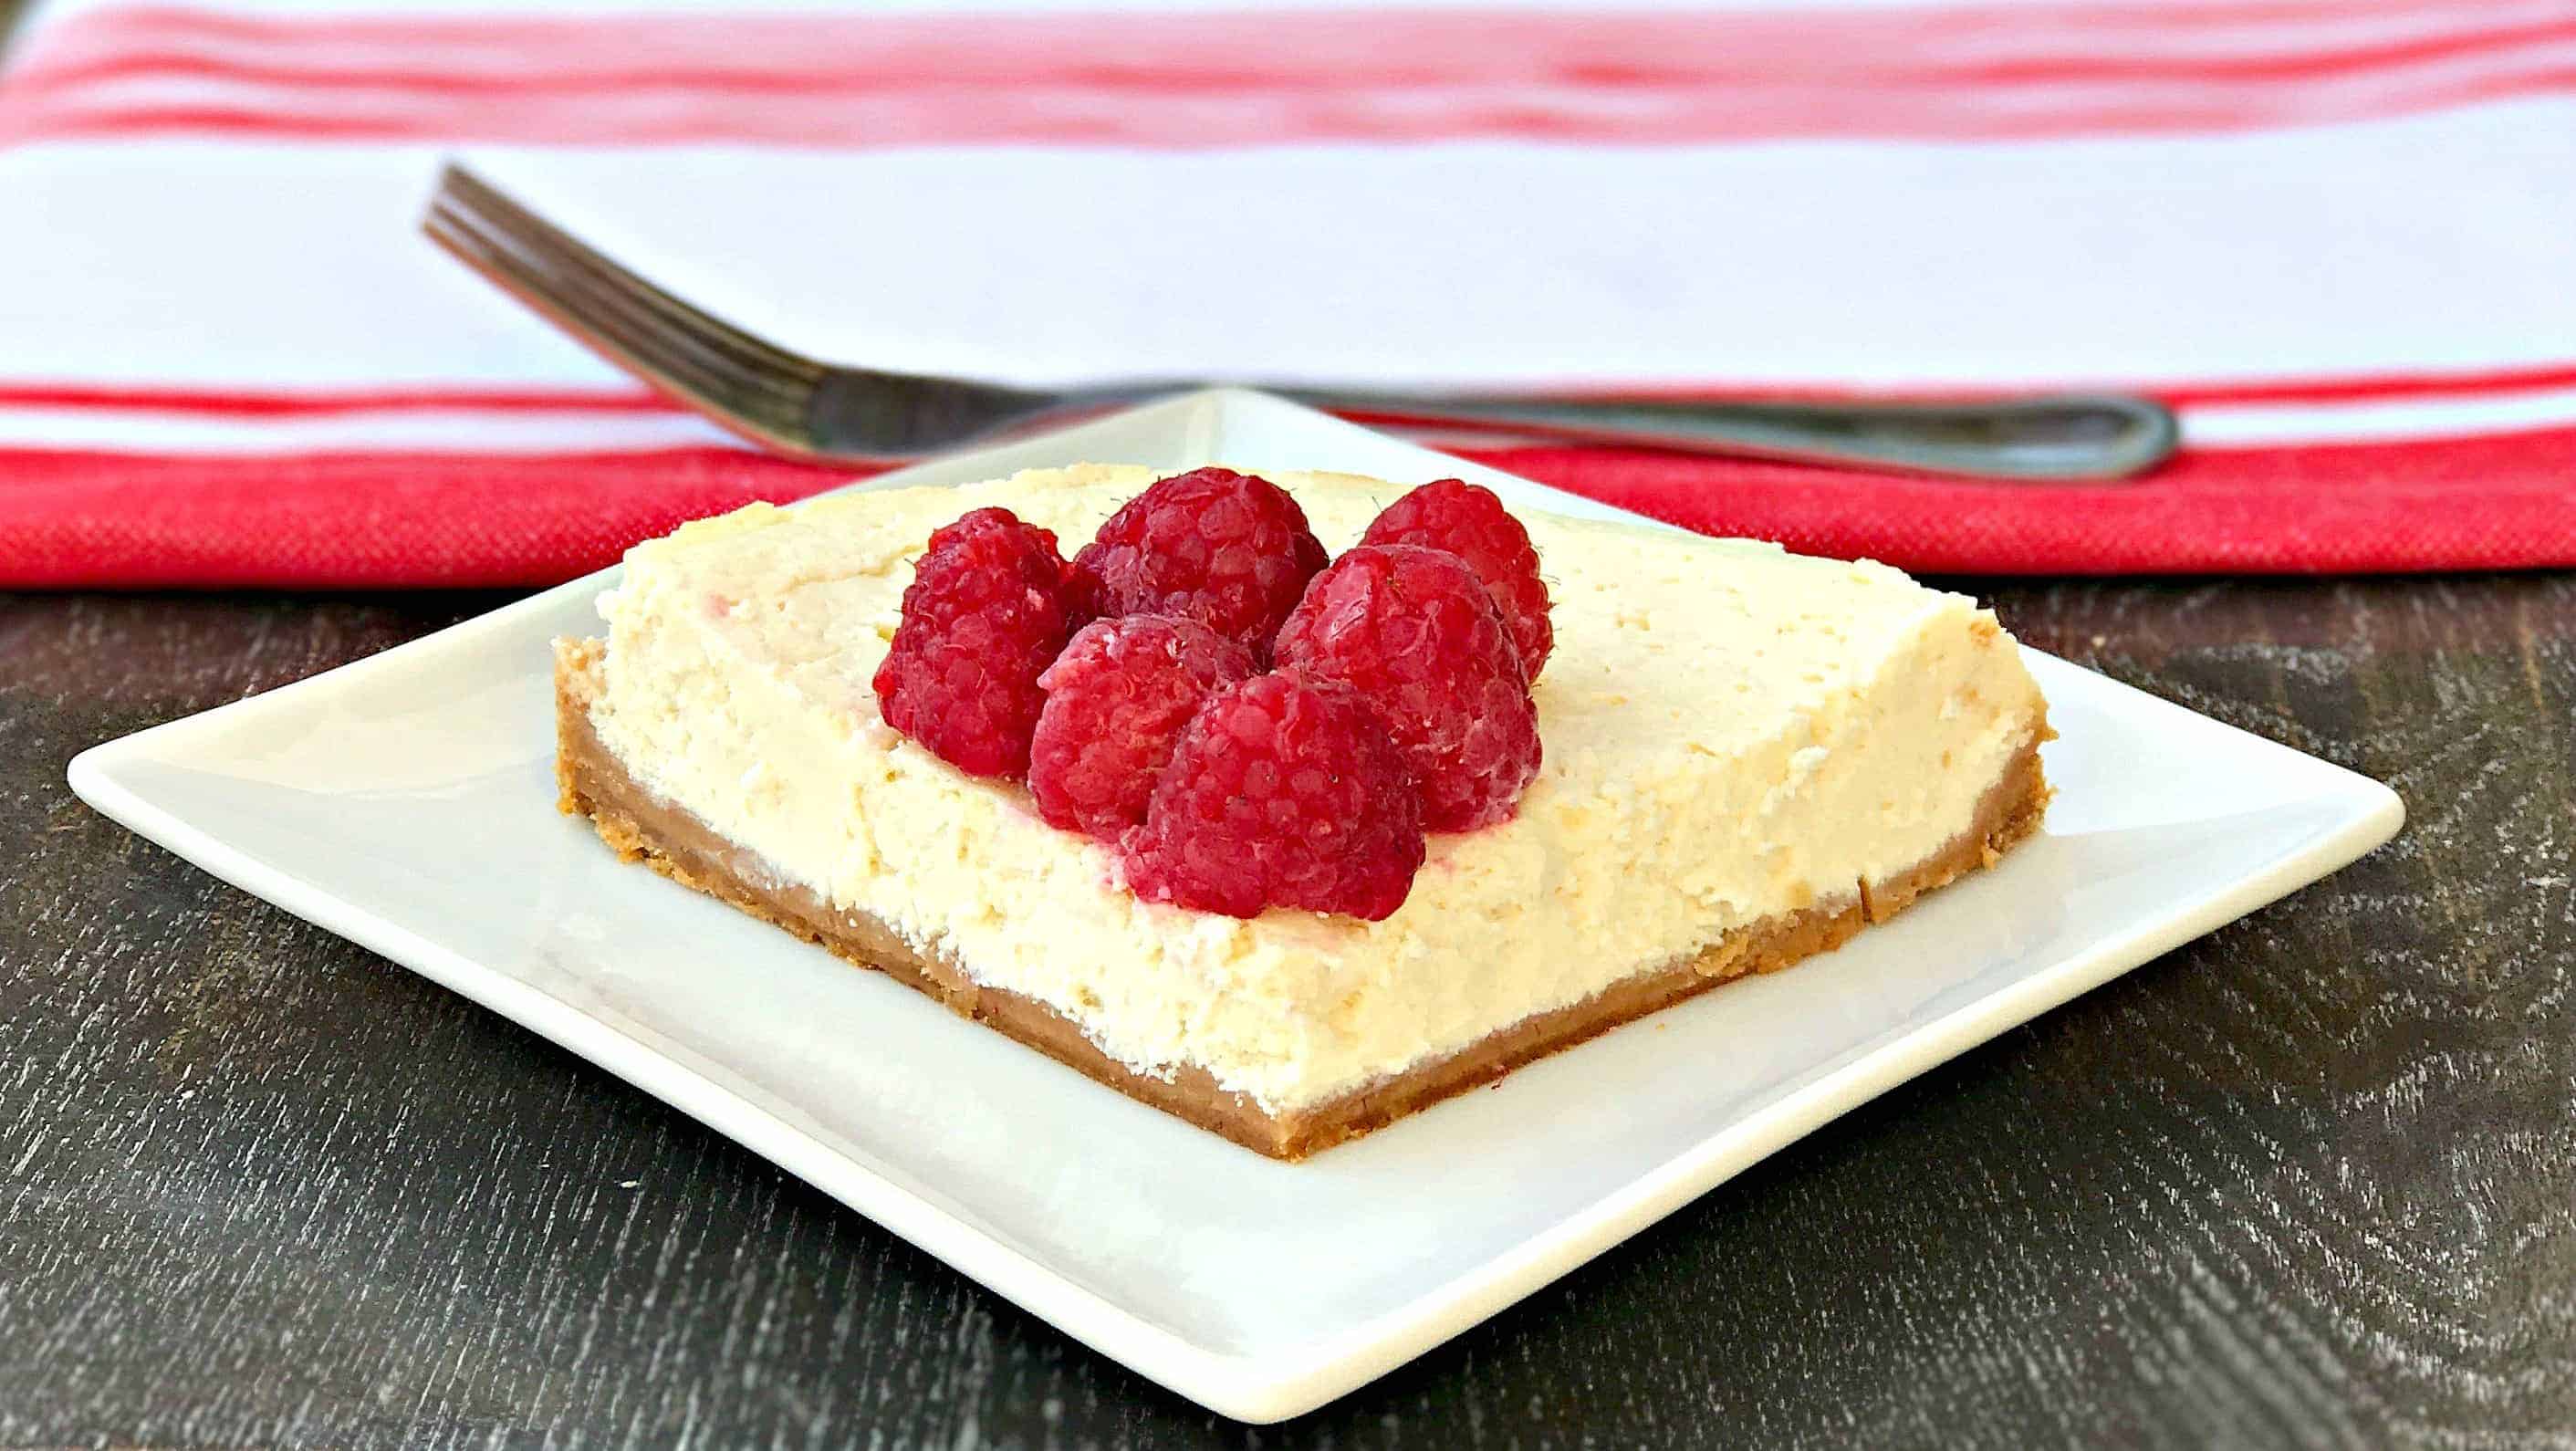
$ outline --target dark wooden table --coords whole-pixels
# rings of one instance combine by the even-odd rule
[[[63,763],[90,743],[290,681],[485,609],[491,598],[0,597],[0,1167],[0,1447],[645,1445],[1575,1447],[1758,1445],[2576,1446],[2576,576],[2366,582],[2010,584],[1987,589],[2028,642],[2396,785],[2413,816],[2401,838],[2349,870],[1973,1052],[1797,1144],[1498,1319],[1306,1420],[1256,1432],[1220,1421],[1103,1360],[714,1134],[460,998],[208,878],[87,811],[63,787]]]

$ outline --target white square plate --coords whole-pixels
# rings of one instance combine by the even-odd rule
[[[297,684],[93,748],[70,765],[72,787],[97,809],[222,878],[381,953],[557,1042],[755,1150],[1097,1350],[1224,1414],[1264,1422],[1319,1406],[1491,1315],[1832,1117],[2050,1007],[2338,868],[2395,833],[2403,809],[2386,787],[2048,657],[2029,656],[2062,733],[2045,758],[2060,792],[2043,837],[1833,954],[1693,1000],[1299,1165],[1274,1163],[1136,1103],[881,978],[615,858],[553,802],[549,639],[594,631],[592,603],[613,569]],[[1056,434],[902,470],[864,487],[959,483],[1080,460],[1352,471],[1407,482],[1460,474],[1523,506],[1600,516],[1613,510],[1257,394],[1220,390],[1159,403]]]

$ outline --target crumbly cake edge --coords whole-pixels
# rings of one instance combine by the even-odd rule
[[[921,953],[873,914],[837,910],[808,887],[780,883],[761,857],[637,782],[598,738],[589,719],[606,642],[593,639],[555,641],[558,809],[588,820],[616,853],[830,951],[854,965],[880,972],[1110,1087],[1264,1155],[1292,1161],[1354,1138],[1735,978],[1778,971],[1849,941],[1863,926],[1887,921],[1926,893],[1995,862],[2039,827],[2050,795],[2036,748],[2053,734],[2043,721],[1981,797],[1969,828],[1919,864],[1874,888],[1859,882],[1854,896],[1738,927],[1687,958],[1625,978],[1583,1001],[1524,1019],[1458,1051],[1316,1106],[1275,1114],[1245,1094],[1224,1089],[1200,1067],[1177,1064],[1167,1077],[1140,1073],[1100,1049],[1076,1022],[1028,995],[978,983],[944,953]]]

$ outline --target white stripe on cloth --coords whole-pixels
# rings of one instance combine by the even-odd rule
[[[568,407],[528,410],[410,403],[307,415],[237,416],[143,406],[81,407],[0,404],[0,447],[206,456],[349,452],[438,452],[497,456],[581,452],[624,453],[748,445],[712,423],[684,413]],[[2322,442],[2457,437],[2576,425],[2576,388],[2556,387],[2485,396],[2295,403],[2209,402],[2179,409],[2187,443],[2203,449],[2264,448]],[[1497,448],[1530,441],[1512,434],[1424,426],[1403,430],[1415,437],[1448,448]]]
[[[644,452],[670,449],[739,446],[735,437],[710,422],[685,414],[490,411],[467,408],[406,408],[309,417],[227,417],[136,409],[0,407],[0,447],[203,455],[426,451],[502,455],[571,452]]]
[[[2576,289],[2565,284],[2576,215],[2576,98],[2543,98],[2357,126],[2199,138],[1941,146],[1842,143],[1589,150],[1509,143],[1157,153],[1014,148],[838,153],[712,148],[476,151],[477,164],[575,231],[743,325],[828,357],[929,371],[1049,380],[1117,374],[1419,382],[1750,381],[1966,384],[2091,377],[2221,378],[2500,366],[2576,358]],[[166,142],[54,144],[0,152],[0,193],[39,225],[0,229],[0,378],[331,387],[401,382],[575,384],[613,375],[434,250],[414,230],[439,153],[432,148]]]

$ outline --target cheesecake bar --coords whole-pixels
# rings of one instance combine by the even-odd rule
[[[621,854],[911,986],[1118,1089],[1266,1154],[1296,1159],[1739,975],[1790,966],[1999,856],[2037,829],[2047,798],[2037,748],[2049,735],[2045,702],[1993,614],[1881,565],[1799,557],[1771,545],[1521,512],[1553,598],[1554,649],[1531,689],[1544,756],[1507,821],[1429,836],[1409,892],[1383,920],[1278,907],[1240,918],[1142,899],[1111,845],[1043,820],[1026,786],[967,774],[887,725],[872,684],[898,630],[914,562],[935,530],[987,506],[1079,542],[1157,477],[1147,469],[1094,464],[959,488],[851,492],[785,510],[758,504],[637,546],[600,606],[606,637],[556,643],[559,799]],[[1339,474],[1274,474],[1334,554],[1352,545],[1403,486]]]

